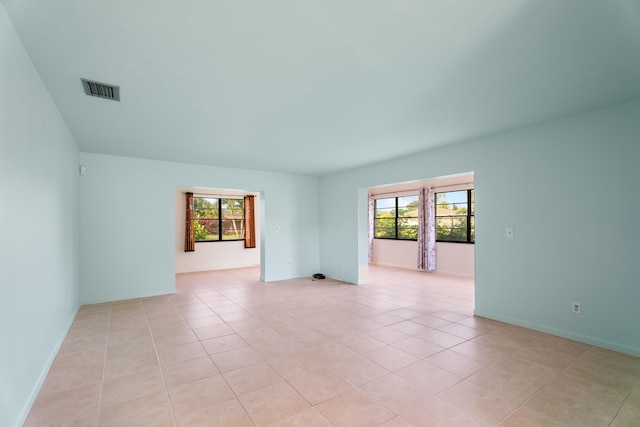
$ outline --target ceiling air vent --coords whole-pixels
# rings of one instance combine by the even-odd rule
[[[107,99],[118,101],[120,101],[120,90],[119,86],[111,85],[94,81],[88,80],[83,78],[81,79],[86,95]]]

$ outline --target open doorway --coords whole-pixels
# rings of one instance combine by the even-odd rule
[[[412,233],[412,223],[417,230],[417,201],[420,188],[432,187],[436,198],[436,236],[436,266],[435,273],[475,280],[475,227],[474,223],[475,201],[474,174],[470,172],[456,175],[402,183],[389,184],[368,189],[368,194],[374,199],[374,216],[396,217],[396,221],[382,218],[373,219],[374,238],[372,240],[372,254],[371,265],[400,268],[410,270],[417,270],[418,248],[417,238]],[[405,229],[398,229],[397,215],[404,215],[403,221],[407,225]],[[382,229],[386,224],[388,229]]]
[[[261,193],[241,190],[179,187],[175,191],[175,273],[187,273],[226,269],[249,267],[260,267],[254,271],[261,275],[261,203]],[[196,237],[195,248],[194,252],[184,252],[186,211],[185,204],[185,196],[186,192],[191,192],[198,201],[211,206],[211,211],[219,214],[221,220],[209,219],[198,226],[202,234],[201,240]],[[247,195],[254,196],[255,248],[245,248],[241,217],[243,208],[242,202]],[[224,220],[227,209],[234,219]],[[213,229],[208,231],[205,227]],[[234,208],[237,212],[231,212]]]

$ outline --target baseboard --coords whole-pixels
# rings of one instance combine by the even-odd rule
[[[23,426],[36,399],[48,374],[50,369],[53,364],[58,353],[81,307],[79,304],[74,311],[72,316],[63,332],[58,339],[43,368],[41,371],[37,381],[34,385],[31,392],[24,405],[18,417],[15,427]]]
[[[534,330],[556,336],[611,350],[635,356],[640,358],[640,348],[635,347],[616,342],[601,339],[593,336],[585,335],[562,329],[554,328],[554,327],[533,322],[522,321],[521,319],[516,319],[488,312],[484,312],[480,310],[475,310],[474,314],[478,316]]]

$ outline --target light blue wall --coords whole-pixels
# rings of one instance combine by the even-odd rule
[[[2,295],[0,304],[0,426],[13,426],[22,424],[78,308],[78,242],[77,235],[78,209],[78,151],[74,141],[26,53],[3,8],[0,4],[0,283]]]
[[[377,185],[428,178],[473,171],[475,175],[476,203],[476,314],[529,327],[640,356],[640,268],[640,199],[637,195],[640,182],[640,99],[626,104],[424,152],[412,156],[321,178],[321,264],[328,275],[355,283],[359,280],[358,271],[367,262],[360,252],[366,250],[366,217],[358,207],[366,193],[357,190]],[[570,312],[572,301],[581,302],[583,312],[579,316]],[[515,236],[511,241],[505,238],[505,227],[513,227]],[[335,215],[336,205],[341,207],[341,215]]]
[[[313,177],[137,159],[96,154],[81,153],[81,162],[86,168],[86,175],[80,178],[81,220],[81,299],[83,303],[90,303],[170,293],[175,292],[175,190],[182,187],[229,189],[261,192],[261,263],[263,280],[270,281],[313,275],[318,270],[319,250],[318,193],[319,179]]]

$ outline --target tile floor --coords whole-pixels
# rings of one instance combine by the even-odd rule
[[[450,277],[371,266],[369,285],[353,286],[330,280],[318,281],[299,279],[265,284],[256,279],[260,272],[255,268],[177,275],[177,294],[81,307],[26,421],[27,426],[359,426],[640,426],[640,359],[553,336],[473,316],[473,281]]]

